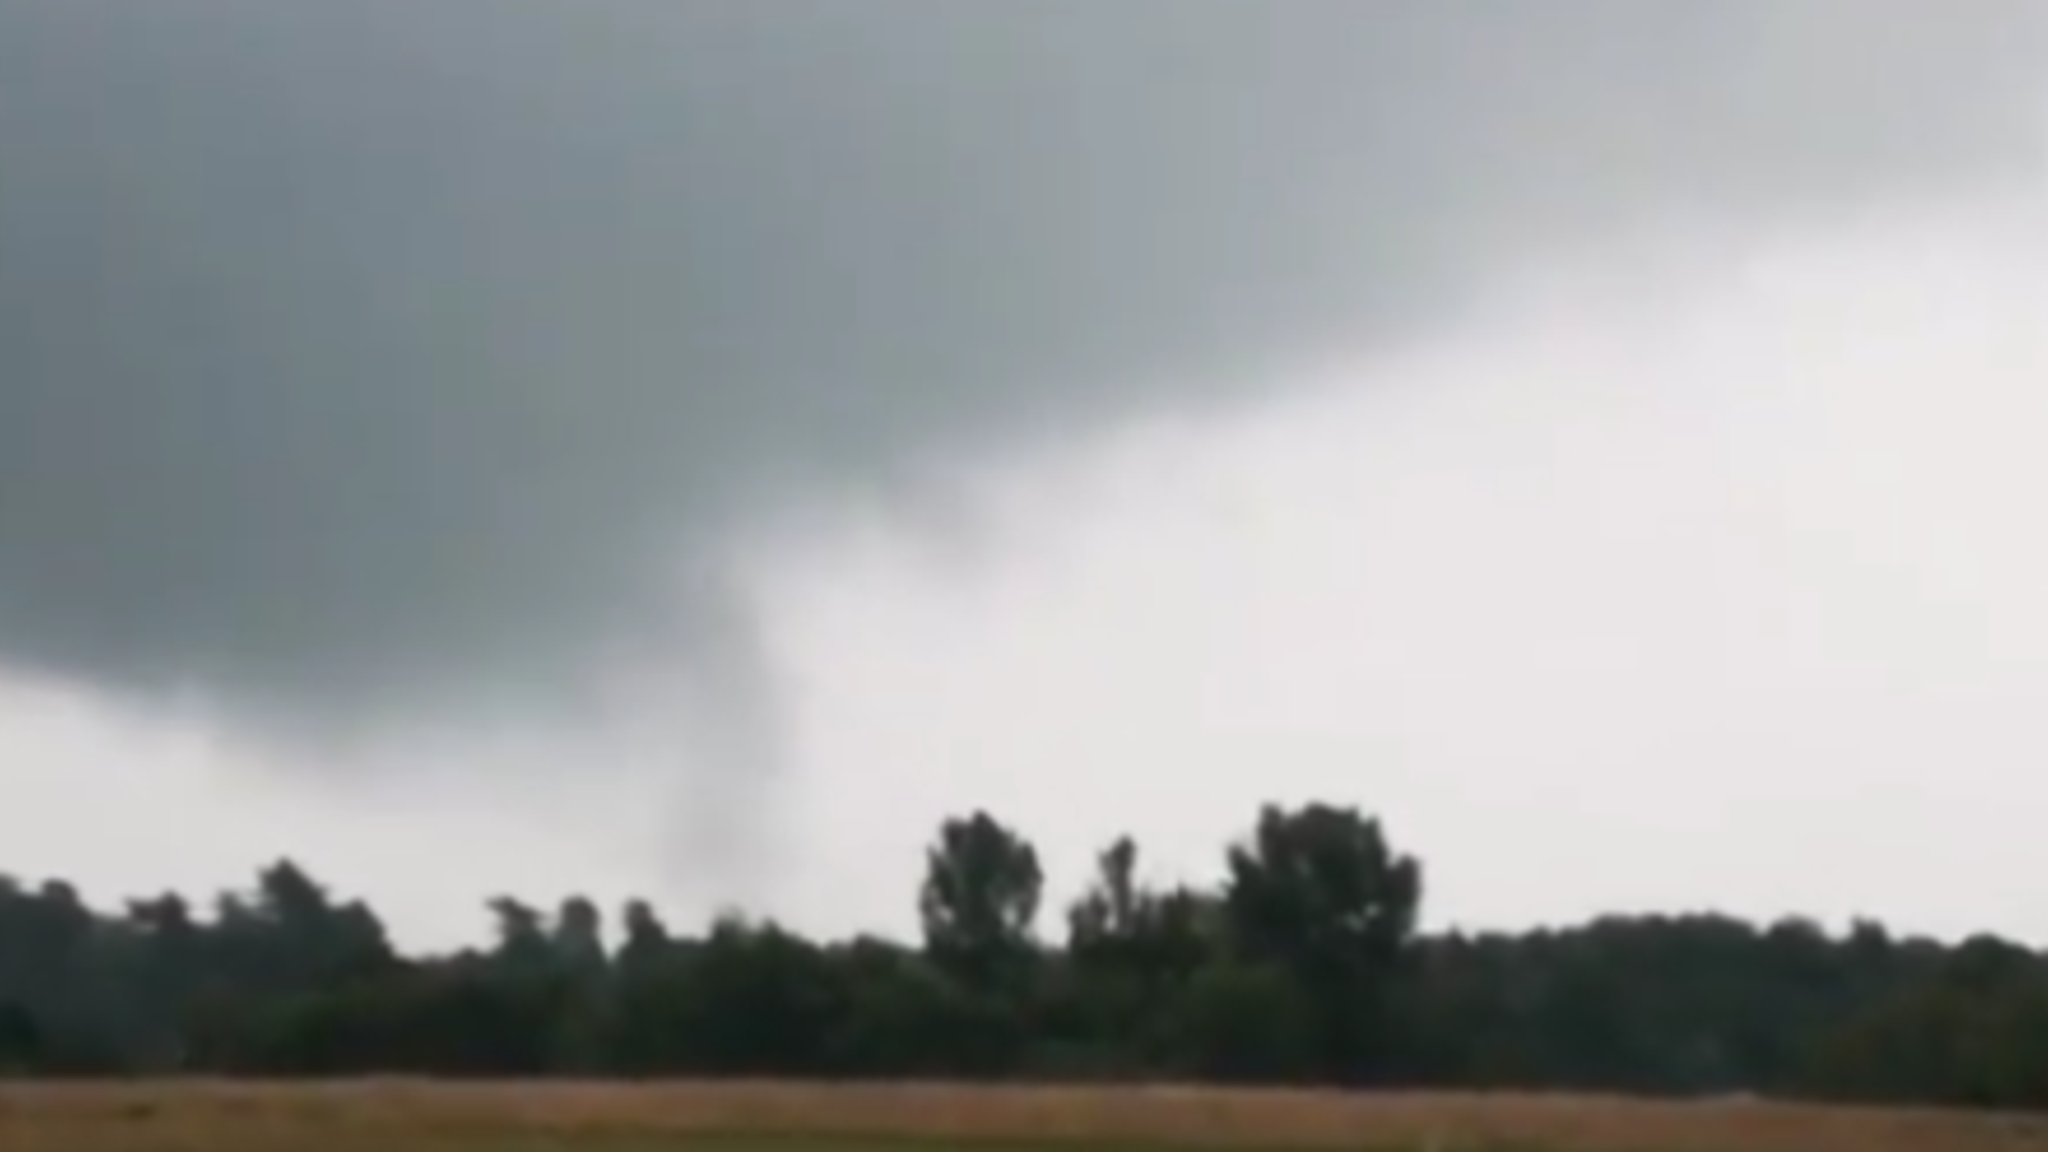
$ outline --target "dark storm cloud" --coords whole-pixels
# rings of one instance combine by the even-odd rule
[[[634,637],[662,598],[672,552],[774,497],[876,480],[921,452],[1194,399],[1268,357],[1426,318],[1497,261],[1642,211],[1792,211],[2020,161],[2031,145],[2042,4],[1864,0],[1487,3],[1480,0],[745,0],[344,2],[0,0],[0,649],[9,661],[130,691],[193,681],[237,699],[334,708],[454,685],[514,687]],[[722,659],[749,659],[708,575],[681,617]]]

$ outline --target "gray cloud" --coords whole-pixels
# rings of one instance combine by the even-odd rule
[[[1426,321],[1499,263],[1642,214],[1799,212],[2029,161],[2045,5],[2025,1],[1725,0],[1721,3],[1231,0],[788,0],[493,0],[492,4],[0,1],[0,648],[8,661],[137,693],[194,682],[251,708],[355,709],[454,690],[517,691],[633,643],[668,597],[684,549],[683,640],[743,665],[751,648],[699,546],[768,501],[882,482],[919,455],[1205,397],[1272,358]]]

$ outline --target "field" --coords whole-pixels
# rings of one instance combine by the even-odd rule
[[[1822,1108],[1743,1101],[1656,1103],[1589,1097],[1514,1095],[1267,1093],[1185,1089],[988,1089],[925,1085],[511,1083],[460,1085],[411,1080],[373,1080],[321,1085],[268,1085],[206,1081],[94,1085],[16,1085],[0,1088],[0,1152],[527,1152],[569,1148],[603,1152],[880,1152],[986,1143],[1017,1151],[1056,1148],[1093,1152],[1160,1147],[1297,1148],[1451,1152],[2011,1152],[2048,1148],[2048,1119],[1979,1114]]]

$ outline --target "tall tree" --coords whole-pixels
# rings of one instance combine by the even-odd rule
[[[1313,804],[1294,810],[1264,806],[1250,839],[1229,849],[1225,906],[1234,947],[1243,961],[1286,969],[1318,1005],[1320,1061],[1325,1075],[1344,1080],[1370,1079],[1384,1071],[1391,1052],[1386,1001],[1403,951],[1414,933],[1422,890],[1421,865],[1391,848],[1379,823],[1354,809]]]
[[[940,969],[972,991],[993,995],[1008,989],[1028,966],[1034,949],[1033,928],[1042,897],[1043,875],[1036,850],[1025,838],[979,809],[967,817],[945,820],[934,843],[928,850],[919,908],[927,954]]]
[[[1121,836],[1098,855],[1096,877],[1087,891],[1068,912],[1070,949],[1077,955],[1094,951],[1117,951],[1119,945],[1138,935],[1144,897],[1138,886],[1136,875],[1139,848],[1130,836]]]

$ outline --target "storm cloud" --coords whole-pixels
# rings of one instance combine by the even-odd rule
[[[1426,328],[1496,273],[1601,231],[1668,220],[1752,221],[1834,211],[2035,161],[2045,7],[2028,1],[1730,0],[1720,3],[1278,0],[859,0],[496,0],[486,3],[0,0],[0,662],[133,695],[196,685],[237,709],[417,708],[447,692],[519,692],[664,636],[717,675],[759,658],[715,560],[726,531],[818,495],[887,491],[926,460],[1257,390],[1269,365]]]

